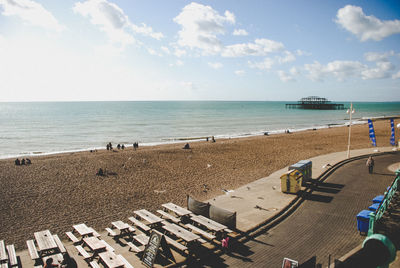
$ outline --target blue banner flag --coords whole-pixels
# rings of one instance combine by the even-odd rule
[[[393,146],[397,145],[395,143],[395,132],[394,123],[394,119],[392,119],[390,120],[391,126],[391,133],[390,144]]]
[[[368,118],[369,132],[369,136],[371,140],[372,144],[372,145],[376,147],[377,146],[376,141],[375,133],[372,121],[369,119]]]

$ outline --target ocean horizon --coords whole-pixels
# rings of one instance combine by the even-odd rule
[[[96,149],[103,149],[108,142],[130,146],[135,142],[139,142],[140,146],[147,146],[171,143],[193,141],[213,136],[217,138],[235,138],[262,135],[266,132],[273,134],[283,133],[287,129],[293,132],[316,128],[326,128],[348,124],[348,115],[345,110],[311,110],[289,109],[284,108],[286,103],[296,103],[292,101],[133,101],[85,101],[83,102],[0,102],[0,140],[2,147],[0,154],[0,159],[17,157],[81,151]],[[400,102],[352,102],[355,109],[353,116],[355,123],[364,123],[368,117],[396,116],[400,114]],[[350,107],[350,102],[337,102],[343,103],[345,107]]]

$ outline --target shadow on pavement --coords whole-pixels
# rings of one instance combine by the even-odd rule
[[[305,200],[321,202],[326,203],[330,203],[333,199],[333,197],[332,196],[328,196],[316,194],[305,194],[304,197]]]

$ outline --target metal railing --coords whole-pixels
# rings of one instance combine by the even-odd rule
[[[394,195],[397,191],[399,187],[400,179],[400,169],[395,172],[396,176],[396,177],[392,183],[388,191],[385,192],[384,198],[375,213],[373,212],[370,213],[368,236],[370,236],[374,234],[376,222],[382,217],[384,213],[387,209]]]

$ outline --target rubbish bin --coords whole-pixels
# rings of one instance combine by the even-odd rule
[[[372,211],[368,210],[363,210],[356,216],[357,220],[357,228],[360,233],[367,233],[369,228],[369,216]]]
[[[305,183],[310,180],[311,180],[312,174],[312,162],[307,160],[302,160],[298,162],[297,163],[290,166],[289,166],[288,170],[292,170],[295,169],[301,172],[303,176],[302,185],[305,186]]]
[[[380,195],[376,196],[373,200],[372,199],[373,203],[381,203],[383,201],[384,197],[384,195]]]
[[[377,212],[375,211],[379,208],[380,204],[381,203],[373,203],[368,209],[373,212]]]
[[[296,193],[301,190],[302,180],[303,176],[301,172],[295,169],[294,170],[290,170],[285,173],[280,177],[281,179],[281,188],[282,192],[287,193]]]

